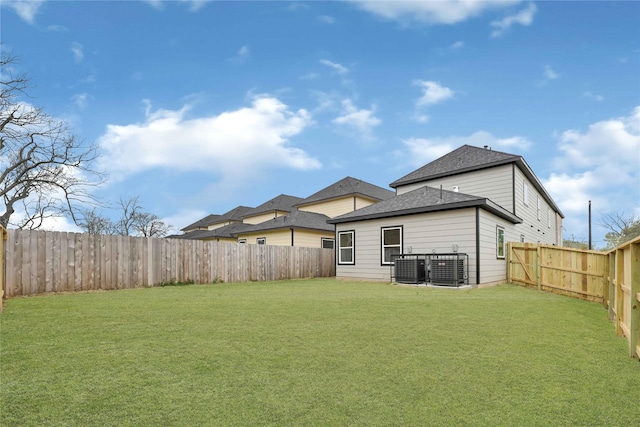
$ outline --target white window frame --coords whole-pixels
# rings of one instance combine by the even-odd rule
[[[529,187],[527,183],[525,182],[523,182],[523,202],[525,206],[529,206]]]
[[[390,248],[398,248],[400,253],[402,253],[403,243],[403,226],[390,226],[388,227],[381,227],[381,237],[380,241],[381,245],[381,265],[391,265],[393,264],[392,260],[385,260],[385,249]],[[385,245],[385,232],[394,230],[398,230],[400,239],[399,240],[399,244],[393,244]]]
[[[327,238],[321,238],[321,248],[326,249],[335,249],[335,239]],[[330,242],[331,243],[331,247],[329,248],[324,246],[326,242]]]
[[[497,225],[496,228],[496,255],[497,259],[505,259],[505,231],[504,227]],[[500,237],[501,237],[502,234],[502,239]],[[502,243],[501,245],[501,239]]]
[[[256,238],[256,244],[259,245],[266,245],[266,237],[258,237],[260,238]]]
[[[347,230],[338,232],[337,240],[338,245],[337,256],[339,265],[355,265],[355,230]],[[351,235],[351,246],[342,246],[342,242],[341,235]],[[349,250],[351,255],[351,260],[347,261],[343,260],[343,255],[342,257],[343,250]]]

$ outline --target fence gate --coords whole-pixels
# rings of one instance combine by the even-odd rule
[[[508,280],[513,283],[518,283],[527,286],[537,286],[540,290],[540,283],[538,279],[538,265],[539,265],[537,245],[526,243],[517,244],[509,243],[508,258]]]

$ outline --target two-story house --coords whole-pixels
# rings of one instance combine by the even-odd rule
[[[335,248],[335,226],[326,222],[331,218],[394,197],[394,192],[351,177],[346,177],[304,199],[282,194],[253,209],[241,206],[221,215],[209,215],[184,228],[184,235],[169,237],[174,238],[209,240],[244,243],[325,248]]]
[[[537,242],[558,245],[562,244],[562,213],[523,158],[516,155],[465,145],[389,184],[397,192],[392,198],[329,220],[336,228],[337,247],[336,252],[337,264],[336,273],[337,277],[379,280],[389,280],[394,255],[416,253],[434,254],[455,252],[468,255],[468,280],[470,284],[488,284],[504,281],[506,277],[506,241]]]

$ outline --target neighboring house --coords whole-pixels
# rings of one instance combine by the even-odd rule
[[[396,189],[395,197],[329,220],[335,226],[338,245],[336,252],[337,264],[336,273],[338,277],[389,280],[393,263],[392,254],[423,254],[464,253],[468,255],[469,283],[477,285],[500,282],[506,280],[506,256],[505,242],[510,241],[523,241],[562,245],[561,231],[563,214],[522,157],[506,153],[465,145],[394,182],[390,186]]]
[[[351,177],[346,177],[341,180],[317,192],[293,206],[299,209],[299,210],[323,214],[331,218],[350,212],[393,197],[395,194],[391,191]]]
[[[334,226],[327,223],[330,218],[368,206],[394,196],[393,192],[360,180],[350,177],[345,178],[293,204],[289,213],[282,213],[275,218],[255,224],[252,228],[243,230],[236,234],[239,242],[244,243],[302,246],[309,247],[334,248],[335,240]],[[249,213],[253,215],[250,219],[265,217]],[[255,212],[261,212],[265,208],[257,207]],[[271,206],[271,201],[264,205]]]
[[[184,228],[185,234],[171,237],[178,238],[225,241],[254,244],[285,245],[312,247],[333,248],[335,243],[334,225],[326,223],[328,219],[394,197],[394,192],[351,177],[347,177],[319,191],[304,199],[282,194],[254,208],[239,207],[222,215],[210,215]]]
[[[242,222],[249,224],[258,224],[280,216],[285,215],[296,209],[292,206],[303,200],[303,198],[282,194],[257,207],[247,211],[242,217]]]
[[[185,234],[196,230],[213,230],[234,223],[242,223],[242,216],[254,208],[243,206],[239,206],[221,215],[211,214],[189,225],[182,229]]]
[[[329,217],[317,213],[294,210],[294,211],[255,225],[244,224],[245,227],[234,235],[239,243],[260,244],[287,246],[296,246],[334,249],[334,226],[327,223]]]

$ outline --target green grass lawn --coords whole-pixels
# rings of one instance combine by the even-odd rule
[[[628,357],[626,340],[616,336],[601,305],[511,286],[469,290],[429,289],[374,283],[358,283],[318,280],[171,287],[11,299],[1,316],[1,426],[246,426],[447,425],[632,426],[640,421],[640,363]]]

